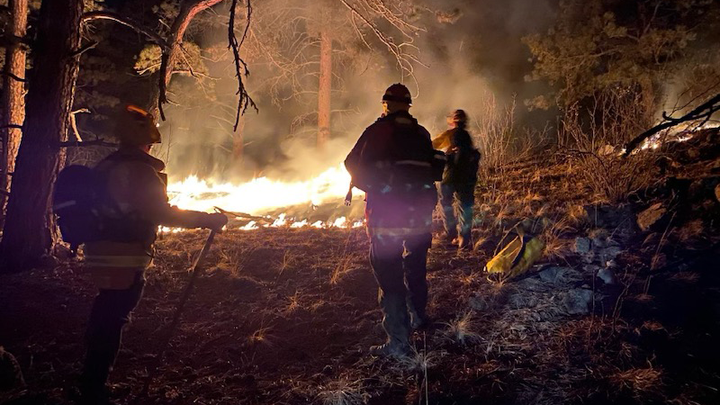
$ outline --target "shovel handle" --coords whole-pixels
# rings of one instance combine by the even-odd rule
[[[161,346],[162,348],[149,368],[141,396],[139,398],[147,398],[150,385],[154,377],[168,347],[171,339],[179,323],[184,307],[190,296],[195,283],[202,271],[201,263],[209,251],[211,246],[218,231],[213,229],[210,233],[192,266],[188,271],[191,272],[190,279],[182,294],[174,312],[172,321],[167,330]]]

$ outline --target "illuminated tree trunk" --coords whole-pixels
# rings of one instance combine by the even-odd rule
[[[330,133],[331,99],[332,81],[332,39],[330,31],[324,23],[320,33],[320,70],[318,96],[318,131],[317,144],[318,148],[323,148],[328,140]]]
[[[79,57],[76,53],[80,44],[80,20],[83,7],[83,0],[54,0],[42,2],[38,24],[37,41],[33,48],[34,59],[33,68],[30,72],[24,133],[18,153],[8,206],[3,238],[0,244],[0,272],[17,272],[37,266],[42,256],[49,253],[55,241],[55,229],[49,209],[52,186],[62,160],[62,155],[57,144],[65,138],[69,127],[69,120],[79,65]]]
[[[4,113],[2,119],[2,156],[0,160],[0,218],[5,207],[6,197],[5,192],[9,192],[10,180],[9,174],[14,171],[15,161],[22,134],[21,129],[12,127],[23,124],[25,112],[24,93],[24,83],[17,79],[23,79],[25,75],[26,59],[25,51],[20,43],[20,39],[26,36],[28,5],[27,0],[10,0],[9,5],[12,15],[12,21],[7,33],[13,37],[6,49],[3,85],[3,109]]]

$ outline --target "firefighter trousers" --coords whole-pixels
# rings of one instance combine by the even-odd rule
[[[440,200],[442,208],[442,215],[444,227],[447,235],[455,238],[458,234],[458,221],[460,224],[460,235],[467,240],[470,240],[473,217],[474,195],[475,183],[467,184],[441,184],[440,189]],[[456,211],[454,207],[454,201],[457,196],[459,204]]]
[[[130,320],[130,313],[137,305],[141,298],[145,282],[143,270],[138,270],[135,280],[130,288],[122,290],[101,289],[94,301],[85,337],[87,349],[81,384],[84,394],[90,396],[101,396],[120,347],[123,328]]]
[[[403,345],[407,345],[411,331],[410,314],[424,318],[428,299],[428,290],[426,280],[426,263],[428,250],[431,244],[431,234],[425,233],[420,235],[404,236],[389,236],[375,235],[371,237],[370,259],[374,274],[379,286],[378,300],[383,313],[382,325],[388,336],[389,340]]]

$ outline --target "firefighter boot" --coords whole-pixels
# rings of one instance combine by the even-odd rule
[[[411,324],[412,329],[416,330],[425,328],[430,325],[431,322],[429,317],[424,314],[419,314],[413,310],[410,314]]]
[[[379,357],[390,357],[399,358],[407,356],[411,352],[411,348],[407,342],[404,343],[390,338],[387,342],[381,345],[373,346],[370,347],[369,352],[371,355]]]
[[[406,302],[405,294],[391,294],[383,293],[381,289],[380,302],[384,315],[382,325],[388,336],[388,340],[384,344],[370,347],[370,354],[378,356],[383,356],[400,357],[410,352],[409,338],[410,334],[410,324]]]

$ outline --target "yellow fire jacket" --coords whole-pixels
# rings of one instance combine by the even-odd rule
[[[440,150],[447,153],[451,146],[452,136],[455,130],[456,129],[450,129],[443,132],[436,137],[432,140],[433,148]]]

